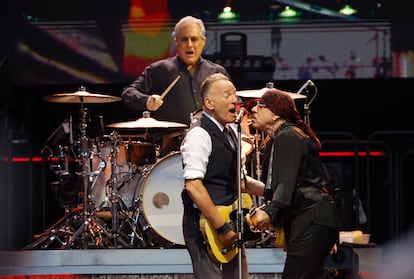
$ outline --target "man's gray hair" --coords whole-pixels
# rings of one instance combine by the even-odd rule
[[[176,24],[173,33],[173,37],[177,38],[180,27],[185,24],[194,24],[198,26],[200,30],[201,34],[200,34],[202,38],[206,38],[206,31],[205,26],[202,20],[198,18],[196,18],[192,16],[187,16],[180,19]]]

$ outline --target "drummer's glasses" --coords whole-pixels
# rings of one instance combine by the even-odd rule
[[[198,44],[202,39],[202,37],[198,36],[194,36],[190,37],[179,37],[178,40],[180,43],[185,44],[189,43],[190,41],[193,44]]]

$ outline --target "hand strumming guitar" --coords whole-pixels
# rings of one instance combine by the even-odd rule
[[[250,227],[252,231],[263,231],[261,232],[268,230],[272,225],[270,224],[271,220],[271,218],[264,210],[260,209],[266,205],[262,205],[262,206],[255,208],[252,209],[246,216],[246,220]]]

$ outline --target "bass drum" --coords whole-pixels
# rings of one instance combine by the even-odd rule
[[[135,211],[137,222],[144,234],[145,239],[149,247],[163,247],[167,248],[179,245],[185,245],[182,229],[183,205],[181,195],[184,184],[181,152],[173,152],[159,160],[150,168],[148,172],[144,173],[137,188],[137,208]]]

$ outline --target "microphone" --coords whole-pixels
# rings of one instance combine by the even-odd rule
[[[303,85],[297,92],[297,94],[301,94],[308,86],[313,86],[314,88],[315,84],[310,80],[307,80]]]
[[[240,124],[242,120],[242,119],[246,113],[247,111],[247,109],[243,107],[241,107],[236,117],[235,123],[238,124]]]

